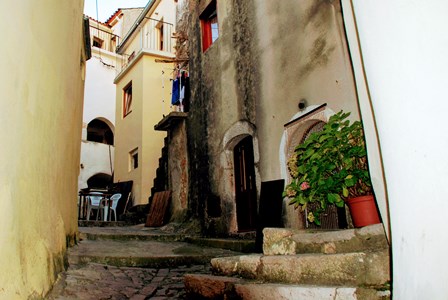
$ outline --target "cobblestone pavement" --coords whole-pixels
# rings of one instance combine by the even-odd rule
[[[211,273],[210,264],[204,265],[181,266],[170,269],[166,268],[160,269],[128,267],[118,267],[94,263],[90,263],[80,266],[70,266],[68,270],[62,273],[53,289],[47,297],[47,299],[123,299],[139,300],[148,299],[158,300],[167,299],[185,299],[185,295],[183,279],[183,275],[196,273],[207,274]]]

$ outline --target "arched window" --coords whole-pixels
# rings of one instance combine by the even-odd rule
[[[96,119],[94,119],[88,124],[87,129],[87,140],[90,141],[107,144],[112,145],[114,144],[114,136],[112,131],[110,127],[104,122],[100,120]]]

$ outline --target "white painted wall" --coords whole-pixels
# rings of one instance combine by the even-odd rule
[[[83,122],[87,124],[94,119],[100,117],[107,119],[113,124],[115,124],[115,86],[113,82],[116,74],[115,68],[106,65],[116,65],[116,58],[115,54],[102,50],[99,54],[98,48],[92,47],[92,58],[87,61],[85,91]]]
[[[116,91],[115,84],[113,83],[116,72],[115,66],[117,61],[117,55],[103,49],[99,50],[97,47],[92,47],[92,58],[87,63],[86,71],[85,94],[82,135],[80,171],[78,179],[78,190],[87,187],[87,180],[92,176],[101,173],[112,175],[113,171],[114,149],[112,145],[109,153],[109,145],[93,142],[87,142],[87,127],[88,123],[95,119],[100,119],[109,125],[115,134],[115,95]]]
[[[81,151],[80,164],[82,165],[78,179],[78,189],[87,188],[87,180],[94,175],[101,173],[107,174],[111,175],[114,169],[114,146],[109,145],[100,143],[92,142],[82,141],[81,146]]]
[[[448,33],[448,20],[446,16],[448,4],[445,0],[412,1],[406,0],[389,1],[385,0],[354,0],[353,4],[358,30],[366,77],[379,136],[386,179],[390,213],[393,263],[393,299],[448,299],[448,258],[447,254],[448,238],[446,221],[448,217],[448,138],[446,116],[448,109]]]

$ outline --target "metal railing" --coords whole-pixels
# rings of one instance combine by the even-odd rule
[[[93,25],[90,25],[91,46],[92,48],[94,47],[106,50],[111,52],[115,52],[116,48],[120,41],[119,40],[119,36],[107,31]]]
[[[146,17],[148,21],[141,27],[137,31],[135,38],[140,40],[140,44],[138,49],[134,49],[129,53],[123,53],[117,66],[118,66],[117,71],[118,73],[127,67],[138,54],[142,51],[165,53],[174,53],[174,43],[172,37],[174,30],[173,24]]]

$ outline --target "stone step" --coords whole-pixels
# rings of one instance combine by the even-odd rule
[[[288,255],[248,255],[229,257],[216,258],[211,260],[213,271],[216,275],[233,276],[238,276],[249,279],[255,279],[267,282],[280,283],[308,284],[327,285],[335,285],[374,286],[386,284],[390,281],[390,277],[389,254],[387,249],[382,251],[346,253],[336,254],[310,254]]]
[[[205,264],[209,263],[212,258],[238,255],[242,253],[221,249],[197,246],[182,242],[169,242],[149,241],[127,240],[81,240],[79,244],[69,249],[69,264],[82,265],[88,263],[98,263],[121,267],[171,268],[184,265]]]
[[[185,242],[201,246],[225,249],[239,252],[244,253],[254,253],[256,248],[255,247],[255,239],[249,240],[236,239],[222,238],[213,238],[191,237],[186,237]]]
[[[389,249],[389,246],[382,223],[369,226],[353,229],[329,231],[311,230],[299,230],[280,228],[265,228],[263,231],[263,253],[266,255],[289,255],[305,253],[325,253],[329,254],[340,253],[345,253]]]
[[[184,283],[186,292],[188,299],[273,299],[280,300],[284,299],[319,300],[348,300],[355,299],[370,300],[391,299],[390,292],[388,285],[382,288],[347,286],[334,286],[326,285],[322,286],[312,285],[264,283],[231,277],[193,274],[188,274],[184,276]]]
[[[110,240],[133,241],[150,241],[169,242],[182,241],[185,239],[185,235],[181,234],[177,234],[169,233],[164,232],[155,228],[146,228],[141,226],[136,228],[122,227],[79,227],[80,239],[85,240]]]

